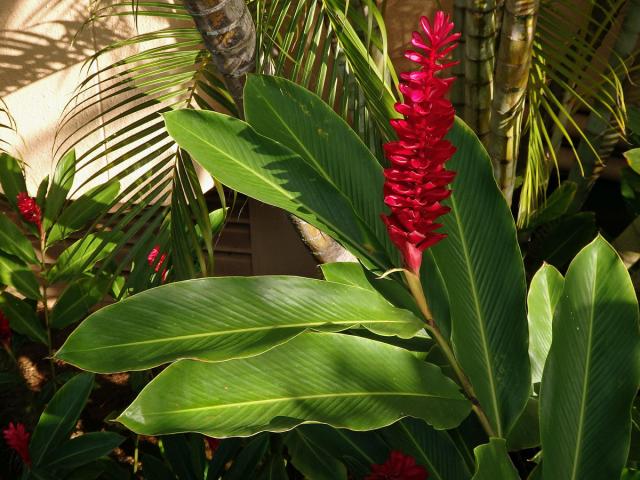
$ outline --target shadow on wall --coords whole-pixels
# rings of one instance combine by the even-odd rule
[[[2,0],[3,7],[0,13],[0,97],[4,96],[56,72],[85,61],[95,50],[124,37],[128,32],[115,28],[81,28],[89,15],[89,9],[86,3],[69,0],[57,0],[45,2],[41,0]]]

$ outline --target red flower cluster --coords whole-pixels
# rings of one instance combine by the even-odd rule
[[[3,430],[3,435],[6,442],[9,447],[16,451],[26,465],[30,465],[31,461],[29,451],[29,441],[30,435],[26,430],[24,424],[20,423],[16,425],[12,422],[10,422],[8,427]]]
[[[417,465],[414,458],[397,451],[392,451],[387,461],[381,465],[372,465],[371,473],[363,480],[426,480],[429,476],[427,471],[422,465]]]
[[[406,267],[415,274],[419,272],[423,251],[447,236],[434,231],[443,225],[436,223],[438,217],[448,212],[449,208],[439,203],[450,195],[448,185],[456,174],[445,169],[444,164],[455,152],[455,147],[444,138],[453,125],[455,113],[451,103],[445,97],[455,78],[443,78],[439,75],[442,70],[452,67],[456,62],[445,63],[445,58],[457,45],[458,33],[452,34],[453,24],[444,12],[438,10],[432,25],[425,16],[420,19],[427,41],[417,32],[413,32],[412,45],[425,51],[424,55],[410,49],[404,54],[407,58],[421,65],[419,70],[402,74],[400,88],[405,101],[394,108],[405,117],[390,121],[400,140],[384,144],[385,154],[391,164],[391,168],[385,169],[384,201],[391,208],[391,215],[382,217],[387,227],[391,240],[402,252]]]
[[[159,273],[166,259],[167,255],[166,253],[160,254],[160,246],[156,244],[149,253],[147,257],[148,264],[154,268],[155,273]],[[165,281],[168,273],[166,267],[162,272],[162,282]],[[160,258],[158,259],[159,254]]]
[[[16,196],[18,208],[24,220],[37,226],[40,231],[41,228],[41,222],[42,216],[40,208],[36,202],[35,198],[31,197],[25,192],[21,192]]]
[[[0,309],[0,343],[6,346],[9,346],[12,336],[12,330],[11,332],[9,321],[5,314]]]

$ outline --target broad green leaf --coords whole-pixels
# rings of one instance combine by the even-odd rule
[[[201,435],[193,434],[179,434],[175,435],[162,436],[162,441],[164,449],[164,454],[173,471],[180,480],[201,480],[206,461],[204,445],[204,440]]]
[[[581,479],[579,480],[617,478],[625,464],[630,443],[631,410],[640,379],[638,359],[640,352],[640,340],[638,304],[630,277],[616,251],[599,235],[595,240],[581,251],[571,263],[565,278],[564,292],[554,315],[552,342],[542,378],[540,397],[540,418],[542,447],[544,452],[543,478]]]
[[[0,284],[2,284],[14,287],[19,292],[28,298],[35,299],[40,299],[40,288],[36,277],[29,267],[25,265],[14,257],[9,256],[0,252]]]
[[[535,398],[530,398],[522,414],[519,418],[509,434],[507,440],[507,447],[509,451],[516,451],[538,447],[540,443],[539,412],[539,401]]]
[[[228,438],[226,439],[222,439],[212,459],[209,463],[206,480],[218,480],[220,476],[224,473],[225,467],[229,461],[233,459],[242,448],[242,443],[240,438]]]
[[[142,466],[142,472],[145,478],[157,480],[176,480],[176,477],[166,464],[161,460],[149,454],[141,454]]]
[[[75,150],[71,150],[59,160],[56,166],[52,182],[47,195],[45,204],[43,225],[46,230],[57,218],[66,200],[74,180],[76,168],[76,157]]]
[[[262,75],[253,75],[248,78],[244,91],[244,102],[246,118],[255,131],[284,145],[296,153],[346,197],[363,223],[369,227],[390,257],[398,257],[397,248],[391,244],[385,225],[379,216],[386,210],[383,200],[384,175],[381,165],[349,125],[322,99],[308,90],[284,78]]]
[[[347,285],[355,286],[372,291],[376,291],[369,282],[366,276],[363,268],[359,263],[351,262],[334,262],[320,265],[320,268],[324,277],[327,281]]]
[[[284,146],[255,132],[249,125],[237,119],[213,112],[181,110],[164,114],[167,129],[176,142],[206,169],[217,180],[235,190],[265,203],[284,209],[320,229],[340,242],[354,254],[374,262],[379,268],[386,269],[390,266],[390,261],[380,248],[374,234],[360,221],[349,200],[299,156]]]
[[[577,190],[577,185],[575,182],[565,181],[548,197],[543,207],[532,215],[526,228],[533,228],[557,219],[566,213],[574,200]]]
[[[455,353],[463,369],[468,376],[496,434],[506,435],[522,411],[529,395],[530,383],[527,322],[525,305],[526,291],[523,263],[516,237],[516,230],[511,213],[494,180],[490,160],[486,151],[474,133],[458,118],[448,137],[458,150],[447,166],[458,173],[452,185],[453,194],[445,202],[452,210],[442,218],[444,226],[441,230],[449,236],[432,249],[435,261],[443,277],[450,301],[451,337]]]
[[[422,322],[408,311],[395,308],[376,293],[359,288],[300,277],[266,276],[262,277],[225,277],[200,279],[174,283],[151,289],[100,310],[89,317],[73,332],[57,354],[58,358],[92,371],[107,372],[144,369],[181,358],[190,358],[213,361],[256,355],[284,342],[308,329],[342,330],[360,325],[382,335],[395,335],[410,338],[422,328]]]
[[[415,458],[417,463],[424,466],[429,473],[429,478],[435,480],[469,480],[471,475],[464,458],[447,432],[435,430],[418,419],[406,418],[381,431],[383,436],[392,450],[398,450]]]
[[[3,213],[0,216],[0,250],[9,254],[17,257],[29,264],[34,264],[38,263],[34,248],[30,241],[26,238],[14,223]]]
[[[623,154],[629,165],[636,173],[640,174],[640,148],[634,148],[623,153]]]
[[[120,185],[118,181],[111,181],[104,185],[98,185],[74,201],[64,209],[52,226],[47,238],[47,245],[51,245],[56,242],[65,238],[70,234],[84,227],[91,221],[93,221],[108,209],[118,194],[120,189]]]
[[[67,440],[75,425],[82,411],[93,386],[93,375],[88,373],[82,373],[77,375],[62,386],[47,405],[37,424],[30,442],[29,447],[33,465],[38,467],[53,449],[58,447]]]
[[[112,432],[90,432],[69,440],[51,451],[43,463],[47,469],[53,469],[62,468],[65,470],[70,470],[76,468],[108,454],[126,439],[122,436]]]
[[[556,306],[561,297],[564,285],[564,279],[555,267],[545,263],[532,278],[527,300],[528,306],[529,340],[529,353],[531,364],[532,383],[537,383],[541,381],[543,369],[552,340],[552,321]]]
[[[46,208],[46,195],[49,185],[49,176],[47,175],[40,183],[38,187],[35,199],[37,204],[42,208]]]
[[[122,236],[111,233],[92,233],[85,236],[68,247],[62,252],[49,272],[48,277],[49,282],[53,284],[60,281],[66,281],[74,279],[93,266],[97,262],[107,257],[117,246],[117,239]]]
[[[301,428],[297,428],[286,434],[284,441],[291,459],[293,465],[299,471],[309,480],[347,480],[347,471],[345,465],[323,448],[323,446],[316,443],[310,438],[305,433]]]
[[[272,455],[268,462],[263,468],[261,473],[258,480],[288,480],[288,476],[285,467],[285,460],[282,453]],[[333,477],[337,480],[341,477]],[[311,480],[311,477],[306,477]]]
[[[625,468],[623,472],[620,480],[640,480],[640,471],[636,470],[628,469]]]
[[[449,340],[451,333],[451,311],[449,294],[442,273],[439,268],[431,251],[424,251],[422,265],[420,271],[420,277],[424,292],[426,298],[430,309],[439,328],[445,337]]]
[[[500,438],[491,438],[489,443],[479,446],[474,449],[477,464],[475,473],[471,480],[519,480],[520,478],[516,469],[508,456],[505,440]],[[562,478],[560,477],[551,477],[554,478]]]
[[[18,160],[4,152],[0,151],[0,184],[2,190],[11,206],[17,210],[17,195],[22,192],[27,192],[26,185],[22,168]]]
[[[527,253],[527,259],[537,262],[546,262],[561,269],[567,265],[580,249],[593,240],[597,233],[595,214],[591,212],[580,212],[580,213],[564,216],[542,227],[533,234]]]
[[[406,350],[359,337],[332,333],[306,333],[259,356],[215,363],[181,360],[168,367],[152,381],[117,420],[136,433],[156,435],[179,431],[197,431],[214,437],[247,436],[263,431],[279,432],[289,430],[303,423],[325,423],[335,427],[356,430],[368,430],[383,427],[407,415],[422,418],[436,428],[444,429],[456,427],[470,412],[470,404],[460,393],[456,384],[442,374],[439,368],[418,359]]]
[[[36,313],[35,309],[25,301],[12,295],[5,291],[0,296],[0,310],[6,315],[9,320],[10,327],[18,333],[29,336],[32,339],[47,345],[48,341],[47,333]]]
[[[85,277],[76,280],[67,285],[56,301],[51,313],[50,324],[52,328],[63,328],[82,319],[86,315],[90,308],[97,304],[105,295],[108,289],[109,279],[105,277]]]
[[[353,431],[345,429],[337,429],[321,424],[306,424],[296,427],[299,431],[317,445],[321,445],[332,456],[339,459],[347,466],[347,470],[358,478],[366,476],[370,473],[372,464],[383,464],[389,456],[389,448],[378,431]]]
[[[250,478],[255,478],[257,467],[263,458],[269,448],[270,438],[268,434],[263,433],[249,440],[248,444],[244,447],[234,461],[230,469],[224,476],[225,480],[244,480]]]

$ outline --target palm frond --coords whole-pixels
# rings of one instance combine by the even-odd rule
[[[212,109],[237,115],[236,106],[214,66],[211,55],[204,47],[201,36],[184,7],[166,0],[95,0],[89,22],[115,17],[153,17],[170,22],[170,26],[116,42],[96,53],[86,62],[87,76],[78,87],[61,118],[56,136],[56,157],[77,146],[90,134],[102,132],[103,138],[78,154],[77,169],[82,180],[75,191],[108,178],[119,181],[124,187],[113,203],[110,213],[95,221],[93,228],[126,234],[118,238],[118,246],[103,263],[118,274],[134,266],[122,291],[139,286],[155,272],[145,259],[151,248],[158,243],[168,256],[165,264],[175,279],[210,273],[213,268],[213,241],[212,237],[196,238],[194,232],[209,232],[211,227],[196,164],[168,137],[161,115],[173,109],[184,108]],[[255,21],[257,36],[256,70],[285,76],[313,90],[324,98],[351,123],[365,141],[379,154],[382,141],[394,135],[388,123],[397,95],[397,79],[387,52],[387,39],[382,15],[373,0],[352,1],[326,0],[253,0],[248,2]],[[120,59],[103,66],[103,60],[114,56]],[[124,246],[135,238],[134,248],[125,251]]]
[[[607,0],[603,2],[590,2],[590,9],[583,9],[576,0],[560,0],[541,2],[528,87],[529,109],[525,130],[528,135],[528,148],[519,208],[518,223],[520,227],[525,226],[531,216],[545,202],[545,194],[552,169],[558,169],[557,161],[560,147],[564,142],[570,149],[580,169],[581,155],[577,152],[579,143],[599,159],[599,154],[585,128],[575,120],[577,111],[584,110],[598,116],[606,115],[614,121],[620,134],[624,131],[625,118],[621,85],[621,71],[612,68],[607,60],[608,54],[602,51],[619,20],[618,15],[626,0]]]

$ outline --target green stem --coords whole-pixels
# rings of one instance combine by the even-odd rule
[[[424,317],[426,324],[426,328],[428,332],[436,342],[447,359],[462,387],[467,397],[472,404],[472,408],[489,437],[495,437],[496,435],[486,414],[480,404],[471,383],[463,371],[454,354],[447,340],[442,334],[436,324],[425,297],[419,276],[411,272],[405,270],[405,277],[409,286],[411,293]]]
[[[53,351],[52,336],[49,321],[48,298],[47,292],[48,288],[46,277],[46,263],[45,259],[46,249],[46,238],[44,230],[41,225],[39,229],[40,239],[41,269],[43,281],[42,290],[43,304],[43,308],[48,345],[49,359],[51,373],[51,377],[53,384],[54,392],[57,391],[55,368],[55,365],[53,357]]]

